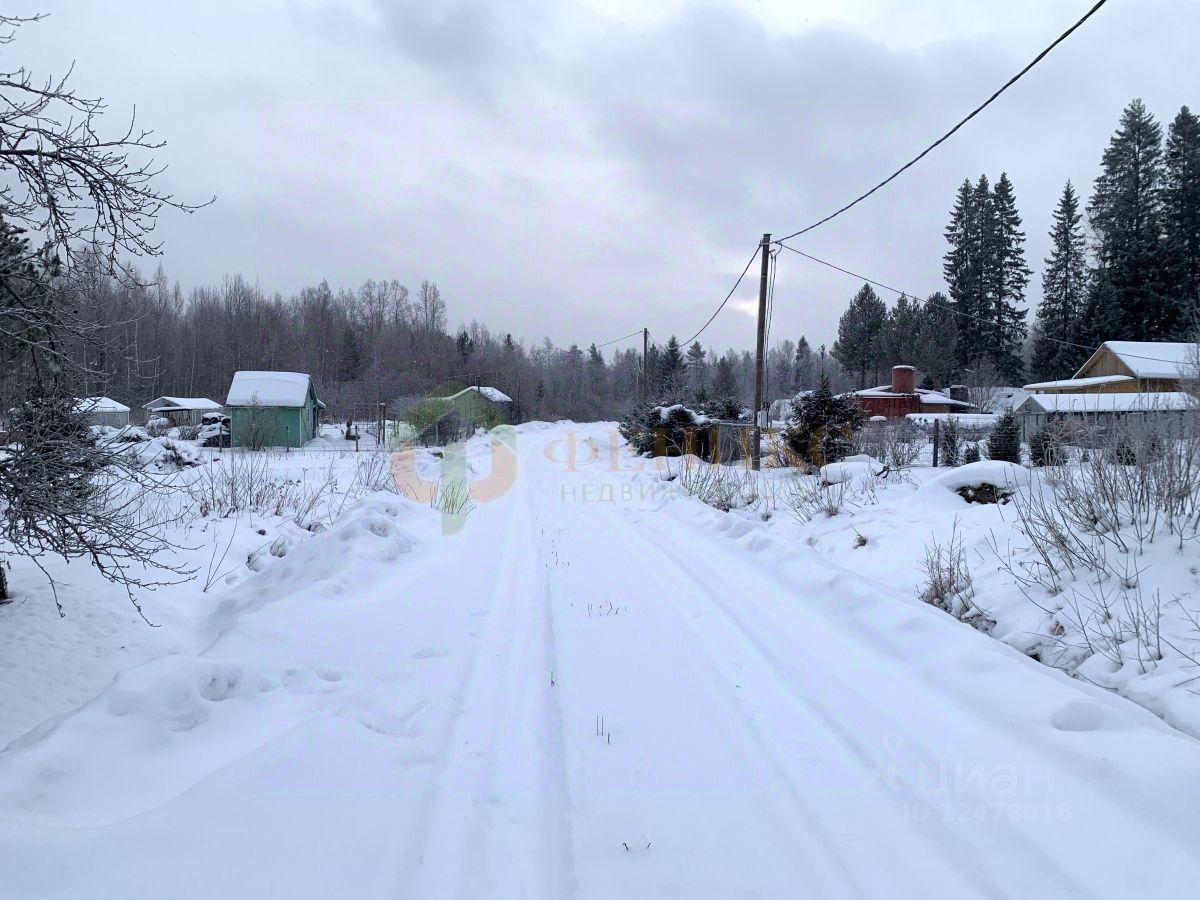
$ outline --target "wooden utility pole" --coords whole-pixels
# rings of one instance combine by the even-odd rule
[[[647,367],[648,345],[648,328],[642,328],[643,336],[643,352],[642,367],[641,390],[641,399],[645,401],[647,394],[647,386],[648,376]]]
[[[760,419],[763,404],[764,382],[766,311],[769,275],[771,234],[763,234],[761,246],[761,268],[757,328],[755,381],[753,420],[753,441],[751,451],[752,466],[755,471],[761,469],[761,450],[762,430]]]

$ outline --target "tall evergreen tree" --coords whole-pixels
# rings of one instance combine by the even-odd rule
[[[1085,299],[1088,274],[1086,252],[1086,237],[1082,228],[1078,196],[1069,180],[1065,185],[1055,212],[1050,235],[1052,252],[1045,260],[1042,281],[1042,300],[1038,305],[1031,374],[1037,381],[1068,377],[1082,362],[1079,357],[1082,351],[1060,342],[1070,340],[1077,330]]]
[[[865,284],[854,297],[839,323],[838,336],[831,353],[846,370],[856,373],[858,386],[864,388],[867,372],[877,373],[881,367],[881,357],[880,346],[887,314],[886,306],[869,284]]]
[[[987,318],[982,222],[986,219],[988,188],[986,178],[981,176],[979,188],[965,180],[959,187],[945,236],[950,247],[945,256],[943,269],[951,304],[956,312],[955,325],[957,330],[956,361],[961,365],[968,365],[984,354],[986,345],[985,325]]]
[[[814,385],[814,362],[813,353],[807,339],[802,334],[796,345],[792,371],[792,394],[811,389]]]
[[[685,377],[685,366],[683,353],[677,338],[673,334],[659,355],[659,377],[661,385],[669,391],[676,391],[682,388]]]
[[[883,366],[888,367],[895,365],[917,365],[920,310],[919,304],[902,294],[897,302],[888,313],[881,345]]]
[[[1002,173],[990,195],[986,210],[988,218],[984,226],[988,308],[987,356],[1001,376],[1013,381],[1023,374],[1021,352],[1026,333],[1025,322],[1026,310],[1021,307],[1031,270],[1026,263],[1024,253],[1025,234],[1021,229],[1021,218],[1017,209],[1013,186],[1006,173]]]
[[[957,344],[960,336],[958,321],[959,317],[954,314],[954,307],[944,294],[936,292],[929,296],[920,309],[917,326],[916,354],[915,363],[936,387],[946,387],[956,375]]]
[[[1165,295],[1163,247],[1163,179],[1162,128],[1138,98],[1124,109],[1118,128],[1103,155],[1101,173],[1096,179],[1088,210],[1089,220],[1096,236],[1095,253],[1098,265],[1089,302],[1089,318],[1096,330],[1096,337],[1132,340],[1161,340],[1176,334],[1182,314],[1179,305]]]
[[[728,352],[717,360],[713,381],[710,390],[711,396],[716,400],[729,400],[736,399],[738,395],[738,388],[734,366],[734,360]]]
[[[689,390],[694,394],[704,389],[707,381],[707,364],[706,353],[699,341],[694,341],[687,351],[685,365]]]
[[[1181,310],[1180,331],[1194,327],[1200,312],[1200,118],[1184,106],[1170,125],[1166,144],[1164,197],[1165,237],[1169,289]],[[1174,337],[1183,337],[1177,332]]]

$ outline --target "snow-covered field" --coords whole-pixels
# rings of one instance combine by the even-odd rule
[[[475,438],[460,468],[477,480],[476,505],[464,521],[377,488],[377,470],[362,474],[364,454],[270,454],[269,468],[299,485],[276,506],[180,523],[181,558],[200,570],[195,580],[145,597],[149,629],[120,595],[80,565],[70,567],[63,621],[31,566],[12,573],[21,599],[0,609],[0,751],[0,894],[13,897],[810,897],[899,896],[1115,897],[1190,894],[1200,879],[1200,744],[1128,698],[1025,656],[1017,635],[1041,625],[995,560],[987,535],[1012,536],[1011,506],[968,504],[921,468],[855,489],[852,471],[840,514],[798,523],[787,513],[785,473],[765,474],[749,507],[722,513],[693,494],[725,490],[624,451],[612,425],[520,425],[513,441]],[[965,534],[977,605],[997,622],[994,638],[917,599],[925,545]],[[1162,667],[1140,673],[1107,672],[1111,683],[1186,728],[1195,713],[1184,685],[1148,683]],[[1165,542],[1152,550],[1173,594],[1193,603],[1196,588]],[[423,453],[407,474],[432,478],[437,458]]]

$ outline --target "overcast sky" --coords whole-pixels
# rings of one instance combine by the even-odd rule
[[[8,63],[49,75],[76,61],[76,86],[110,101],[114,121],[136,102],[140,120],[167,141],[165,185],[187,199],[218,199],[196,215],[165,214],[160,227],[167,273],[188,288],[239,272],[271,291],[289,292],[319,280],[353,287],[369,277],[438,281],[454,324],[475,319],[524,339],[586,344],[647,326],[656,338],[696,332],[730,287],[763,232],[788,233],[829,212],[885,175],[983,99],[1083,12],[1091,0],[768,0],[739,2],[394,0],[211,0],[201,3],[125,0],[115,3],[47,1],[24,9],[51,12],[2,51]],[[941,287],[942,232],[956,187],[965,177],[1011,175],[1025,224],[1036,302],[1052,207],[1068,177],[1088,195],[1105,144],[1125,103],[1139,95],[1165,126],[1184,103],[1200,107],[1200,4],[1191,0],[1114,0],[963,132],[879,195],[797,243],[802,248],[921,295]],[[779,267],[772,335],[832,343],[840,313],[859,283],[786,253]],[[703,337],[718,347],[752,347],[755,278],[748,278],[737,298]]]

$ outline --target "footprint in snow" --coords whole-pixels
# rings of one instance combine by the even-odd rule
[[[1057,710],[1051,718],[1051,724],[1057,729],[1062,731],[1081,732],[1094,731],[1103,727],[1109,717],[1107,711],[1099,705],[1084,701],[1070,701]]]

